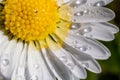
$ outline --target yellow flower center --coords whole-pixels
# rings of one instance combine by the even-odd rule
[[[46,38],[49,34],[54,32],[56,28],[56,25],[59,20],[58,7],[55,1],[56,0],[6,0],[4,4],[5,4],[3,11],[4,15],[4,20],[5,30],[9,31],[13,35],[18,39],[21,39],[27,41],[38,40],[42,40]]]

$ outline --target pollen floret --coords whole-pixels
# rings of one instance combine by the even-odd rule
[[[58,11],[58,7],[55,1],[53,0],[36,0],[38,1],[34,0],[6,0],[4,4],[5,4],[3,11],[4,15],[5,23],[4,21],[5,29],[6,30],[13,34],[16,38],[19,38],[26,41],[37,40],[41,40],[43,39],[51,33],[56,29],[56,24],[59,20]]]

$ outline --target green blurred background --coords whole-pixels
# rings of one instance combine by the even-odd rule
[[[120,32],[115,35],[116,37],[116,39],[110,42],[101,42],[103,43],[109,48],[112,54],[112,56],[107,60],[103,61],[99,61],[100,64],[102,68],[102,73],[98,74],[95,74],[88,71],[88,76],[86,80],[120,80]],[[116,15],[116,18],[112,21],[110,22],[116,25],[120,28],[120,0],[114,0],[111,4],[107,5],[107,7],[115,11]]]

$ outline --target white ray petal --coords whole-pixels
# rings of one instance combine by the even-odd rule
[[[84,67],[86,67],[87,69],[95,73],[100,73],[101,72],[101,68],[97,62],[94,58],[92,58],[91,56],[75,48],[74,48],[74,46],[71,46],[71,43],[68,43],[66,40],[63,41],[63,44],[62,44],[65,49],[68,50],[80,62],[80,64],[82,64]],[[64,45],[64,44],[67,44],[68,46]],[[71,40],[73,40],[72,38]],[[55,38],[55,37],[54,37]],[[70,41],[70,40],[69,40]],[[71,47],[70,47],[71,46]],[[67,48],[67,49],[66,48]]]
[[[10,41],[9,42],[8,37],[4,36],[3,36],[0,41],[0,57],[2,53],[3,50],[4,52],[6,48]]]
[[[49,38],[47,38],[47,42],[50,49],[53,54],[53,55],[57,57],[59,61],[63,63],[63,65],[65,65],[73,74],[74,75],[79,79],[83,79],[86,78],[86,72],[83,67],[82,67],[77,63],[79,62],[77,62],[73,59],[69,53],[70,52],[68,52],[63,49],[62,48],[62,47],[54,42]]]
[[[53,73],[57,78],[59,80],[79,80],[77,79],[72,75],[71,76],[71,72],[68,70],[69,69],[64,66],[66,65],[62,65],[64,64],[55,56],[53,54],[50,49],[47,48],[46,50],[45,47],[42,47],[42,52],[45,59],[47,63],[46,63],[49,67],[51,71],[52,73],[53,71]],[[43,45],[42,42],[41,44]]]
[[[72,34],[68,34],[68,36],[63,36],[65,35],[61,34],[62,32],[60,30],[60,29],[56,31],[56,33],[61,39],[61,40],[65,37],[67,38],[64,40],[63,41],[73,47],[83,52],[88,54],[97,59],[108,59],[109,58],[111,54],[109,50],[104,46],[101,44],[97,43],[93,41],[88,40],[81,36],[82,35],[76,36]]]
[[[114,0],[87,0],[86,6],[87,5],[93,5],[100,6],[98,5],[104,6],[112,2]]]
[[[34,46],[33,42],[30,42],[28,50],[28,54],[27,67],[29,76],[27,78],[28,80],[32,79],[35,80],[33,79],[42,80],[53,80],[56,78],[52,76],[51,75],[48,70],[43,59],[41,55],[41,52]]]
[[[12,40],[8,43],[10,44],[7,44],[5,49],[1,52],[1,61],[0,59],[1,63],[0,61],[1,65],[0,64],[1,68],[0,66],[1,72],[2,74],[5,78],[10,79],[12,71],[14,70],[10,68],[12,68],[12,62],[13,64],[12,60],[14,51],[14,49],[16,46],[16,41],[14,40]]]
[[[55,75],[58,80],[63,80],[61,78],[57,73],[54,67],[51,63],[50,59],[48,55],[48,51],[44,48],[46,47],[42,47],[44,46],[41,44],[42,48],[41,47],[42,54],[46,62],[46,66],[48,66],[48,67],[53,74]]]
[[[16,61],[15,67],[12,75],[11,80],[26,80],[25,69],[26,68],[26,54],[27,54],[27,49],[28,49],[28,47],[27,44],[24,44],[24,46],[23,46],[23,43],[18,43],[18,45],[17,45],[17,49],[16,49],[17,51],[16,51],[17,53],[16,54],[18,54],[17,58],[19,56],[19,58]],[[19,48],[20,48],[20,49]],[[19,49],[19,50],[18,50]],[[15,59],[16,59],[16,58]]]
[[[96,23],[96,25],[99,25],[97,26],[102,28],[103,26],[105,28],[114,34],[118,32],[119,32],[119,28],[117,26],[110,23],[104,22],[106,23]]]
[[[100,40],[106,41],[110,41],[114,39],[114,37],[113,33],[109,31],[109,30],[104,27],[106,26],[101,26],[96,23],[88,23],[84,24],[81,24],[81,27],[79,31],[77,32],[79,33],[86,37],[87,37]]]
[[[57,79],[64,80],[74,80],[72,79],[73,75],[69,75],[72,73],[67,69],[69,68],[65,68],[67,67],[61,63],[57,57],[53,55],[53,54],[49,49],[47,52],[47,56],[49,59],[51,65],[52,63],[52,65],[55,70],[57,74],[58,75],[60,76],[55,76],[59,78]]]
[[[107,8],[101,7],[93,7],[89,6],[91,7],[81,6],[77,8],[73,8],[71,17],[71,21],[77,23],[93,22],[104,22],[112,20],[115,16],[114,12],[111,10]]]
[[[82,52],[75,49],[65,43],[64,42],[64,46],[63,47],[67,50],[79,61],[82,66],[95,73],[100,73],[101,72],[101,68],[97,61],[89,55],[85,53],[82,53]]]
[[[14,70],[13,73],[14,73],[19,63],[20,57],[22,53],[23,49],[23,42],[17,42],[17,44],[15,50],[13,54],[12,65],[12,69]]]
[[[80,23],[82,24],[78,23],[73,23],[70,27],[70,31],[68,32],[74,35],[79,35],[77,36],[82,35],[83,35],[83,36],[95,39],[106,41],[110,41],[114,39],[114,35],[113,34],[117,33],[119,30],[116,26],[106,22],[107,23],[103,22],[105,23]]]
[[[67,4],[74,8],[76,8],[83,5],[86,6],[98,6],[98,7],[107,5],[108,4],[114,0],[70,0]]]
[[[7,39],[8,41],[8,38],[1,30],[0,33],[0,45],[6,41]]]
[[[57,2],[58,6],[61,6],[65,4],[66,3],[70,2],[72,0],[54,0]]]

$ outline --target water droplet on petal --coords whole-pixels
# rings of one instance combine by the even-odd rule
[[[79,29],[81,25],[78,23],[73,23],[70,28],[73,30],[75,29]]]
[[[61,58],[60,56],[60,60],[66,62],[67,62],[67,57],[66,56],[62,56]]]
[[[94,6],[98,6],[98,7],[106,5],[105,4],[105,2],[103,1],[99,1],[95,3]]]
[[[87,10],[82,11],[86,14],[90,12]]]
[[[77,41],[73,41],[72,44],[77,44],[78,42]]]
[[[88,0],[73,0],[73,1],[70,5],[71,7],[76,8],[80,6],[81,5],[85,4],[87,1]]]
[[[88,28],[85,28],[82,30],[82,34],[88,33],[92,31],[92,28],[90,27],[86,27]]]
[[[2,61],[2,65],[5,66],[9,65],[9,60],[7,59],[3,59]]]
[[[38,66],[40,65],[36,64],[35,63],[34,68],[38,69],[40,67]]]
[[[80,46],[80,48],[79,49],[84,52],[88,50],[87,46]]]
[[[74,16],[83,16],[84,14],[84,12],[82,11],[75,13]]]

